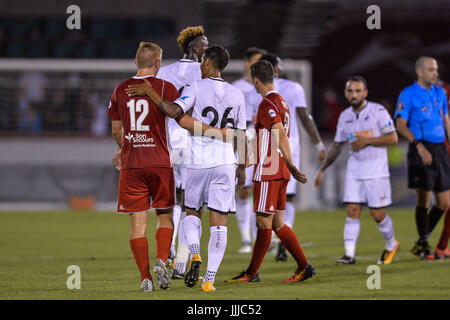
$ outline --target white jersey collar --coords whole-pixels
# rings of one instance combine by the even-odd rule
[[[278,95],[278,91],[276,90],[272,90],[268,92],[265,94],[265,97],[272,93],[277,93]]]
[[[150,77],[156,77],[153,75],[146,75],[148,76],[143,76],[137,77],[139,76],[134,76],[131,78],[136,79],[142,79]]]

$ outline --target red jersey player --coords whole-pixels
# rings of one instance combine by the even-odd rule
[[[137,50],[135,62],[139,70],[136,76],[121,83],[114,89],[109,106],[108,115],[112,120],[112,133],[119,147],[120,163],[115,163],[120,169],[117,212],[130,214],[131,226],[130,245],[137,265],[141,274],[141,287],[143,291],[153,291],[154,288],[149,268],[148,245],[146,234],[148,216],[146,212],[152,208],[156,209],[157,221],[157,227],[155,236],[157,253],[155,265],[153,269],[157,276],[158,285],[165,290],[171,286],[171,262],[168,258],[173,234],[172,210],[175,203],[175,197],[174,174],[170,159],[167,130],[167,123],[168,119],[148,97],[131,97],[126,91],[129,85],[147,82],[167,100],[174,101],[179,95],[177,90],[171,83],[154,77],[159,69],[162,57],[162,49],[156,44],[149,42],[141,42]],[[186,115],[177,118],[178,123],[187,130],[194,131],[194,119]],[[215,129],[197,121],[203,134],[208,129]]]
[[[273,229],[281,241],[297,262],[298,266],[293,276],[283,282],[295,282],[302,281],[315,276],[315,270],[308,262],[303,252],[299,242],[294,232],[284,221],[284,213],[286,202],[286,190],[291,172],[295,179],[302,183],[307,181],[306,176],[299,171],[293,164],[288,140],[289,128],[289,109],[284,100],[274,89],[273,80],[273,66],[267,61],[261,60],[252,65],[251,70],[252,81],[257,91],[262,95],[263,99],[258,108],[255,125],[257,136],[257,162],[254,169],[253,186],[254,210],[257,216],[257,235],[250,264],[246,271],[225,282],[254,282],[259,281],[258,271],[270,244]]]

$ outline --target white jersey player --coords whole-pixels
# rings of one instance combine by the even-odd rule
[[[238,186],[243,186],[245,179],[245,152],[237,152],[244,157],[240,159],[236,170],[236,159],[232,142],[222,142],[223,136],[219,135],[212,138],[192,136],[191,159],[186,174],[186,195],[185,202],[187,215],[183,220],[183,228],[180,232],[180,238],[184,237],[183,241],[188,245],[191,256],[189,269],[185,276],[186,286],[193,287],[197,282],[202,261],[200,256],[201,218],[203,204],[207,204],[210,211],[210,239],[208,249],[208,257],[207,272],[203,280],[202,290],[208,292],[215,291],[213,284],[219,267],[224,255],[227,242],[227,214],[235,212],[235,203],[234,192],[236,175],[239,182]],[[194,118],[208,124],[214,132],[226,130],[226,128],[235,128],[238,134],[238,140],[245,141],[245,103],[242,93],[236,88],[221,79],[220,73],[227,66],[229,59],[229,52],[222,46],[212,46],[205,50],[201,64],[202,80],[195,81],[186,86],[181,96],[172,103],[161,98],[156,91],[149,89],[147,94],[163,113],[173,118],[178,119],[186,112],[192,109]]]
[[[281,59],[273,54],[267,54],[260,58],[270,62],[274,68],[274,75],[275,73],[274,84],[275,88],[284,99],[289,108],[291,116],[290,121],[290,132],[289,141],[294,165],[300,169],[300,134],[297,117],[299,117],[304,128],[318,149],[318,157],[319,163],[325,159],[325,149],[315,123],[311,116],[308,113],[306,99],[303,87],[299,83],[279,77],[282,72],[282,66]],[[297,192],[298,182],[292,176],[287,187],[287,198],[285,212],[285,221],[292,229],[295,219],[295,208],[293,202],[295,196]],[[278,242],[273,241],[269,250],[271,252],[276,252],[276,261],[286,261],[287,255],[282,244],[278,243],[278,250],[274,250]],[[261,100],[260,95],[252,93],[249,99],[249,103],[248,108],[255,108],[254,105],[258,106]]]
[[[319,188],[323,179],[324,171],[339,155],[344,145],[348,141],[351,147],[347,168],[344,190],[344,202],[347,208],[347,216],[344,231],[344,237],[345,255],[335,262],[345,264],[354,264],[356,243],[359,235],[361,204],[367,204],[374,219],[377,223],[379,229],[385,240],[385,249],[377,263],[382,264],[387,264],[391,263],[398,249],[399,245],[395,238],[392,219],[385,211],[386,206],[391,205],[391,190],[386,146],[397,143],[398,139],[393,120],[387,111],[382,105],[365,100],[368,92],[365,79],[359,76],[351,76],[346,83],[345,96],[351,105],[340,114],[334,141],[315,179],[315,185]]]
[[[200,60],[208,44],[204,30],[201,26],[183,28],[178,37],[177,41],[184,54],[183,58],[171,64],[161,67],[157,75],[157,77],[172,83],[181,94],[186,85],[193,81],[201,79]],[[186,167],[185,163],[188,159],[189,150],[189,136],[188,131],[180,127],[174,119],[170,118],[168,123],[171,152],[171,160],[174,165],[176,196],[177,203],[174,208],[173,214],[174,226],[174,232],[170,255],[175,256],[175,243],[179,229],[183,229],[180,222],[185,215],[184,200],[185,181]],[[175,269],[173,275],[173,279],[182,279],[186,269],[186,265],[189,257],[189,252],[186,245],[178,241],[175,260]]]
[[[246,180],[243,188],[236,189],[236,217],[241,234],[242,246],[238,252],[241,253],[250,253],[252,249],[252,225],[256,235],[256,225],[252,221],[254,218],[252,206],[250,199],[252,189],[253,165],[249,165],[246,169]],[[247,100],[254,94],[259,96],[251,80],[250,67],[264,55],[267,52],[261,48],[251,47],[246,50],[244,57],[245,61],[245,72],[243,77],[233,82],[232,85],[238,88],[242,93],[245,99],[247,128],[246,133],[249,144],[247,156],[252,157],[250,145],[255,138],[254,125],[258,103],[255,108],[249,108],[250,102]],[[253,163],[252,159],[249,159],[249,164]]]

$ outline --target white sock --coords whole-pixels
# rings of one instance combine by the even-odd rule
[[[343,233],[344,237],[345,255],[354,258],[356,245],[360,230],[360,220],[347,217]]]
[[[258,228],[257,229],[256,218],[256,213],[252,212],[251,216],[251,220],[252,236],[253,242],[257,241],[256,240]]]
[[[249,199],[241,199],[237,196],[236,203],[236,216],[238,224],[241,234],[242,242],[251,244],[251,221],[252,207]]]
[[[396,245],[396,241],[394,233],[393,222],[389,215],[387,213],[385,217],[385,218],[382,222],[378,223],[378,227],[385,240],[385,243],[386,249],[390,251],[394,250]]]
[[[208,254],[207,273],[205,277],[205,281],[210,281],[214,284],[215,275],[218,270],[224,255],[227,244],[227,226],[215,226],[210,228],[210,237],[208,247]]]
[[[197,216],[193,215],[187,215],[183,220],[184,236],[191,255],[198,254],[200,253],[200,240],[202,231],[201,224],[201,220]]]
[[[286,204],[284,218],[286,224],[291,228],[293,227],[295,219],[295,208],[293,202],[289,201],[287,201]]]
[[[186,217],[186,213],[184,211],[181,215],[181,219],[179,227],[178,238],[178,243],[175,260],[175,268],[179,273],[184,274],[186,270],[186,266],[189,258],[189,250],[186,244],[186,240],[184,236],[184,218]]]
[[[173,220],[174,228],[171,247],[171,252],[174,256],[176,254],[175,249],[176,240],[179,229],[179,227],[181,219],[181,207],[177,205],[175,205],[173,209]]]

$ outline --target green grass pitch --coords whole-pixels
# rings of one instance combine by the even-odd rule
[[[200,290],[200,281],[195,288],[187,288],[181,280],[174,281],[171,288],[165,291],[157,287],[154,292],[142,293],[139,289],[139,274],[129,247],[129,217],[109,212],[63,211],[59,212],[0,212],[0,299],[186,299],[190,300],[213,299],[281,299],[285,300],[296,299],[450,299],[450,259],[442,261],[421,261],[409,252],[416,238],[416,234],[413,210],[390,209],[389,213],[394,221],[396,236],[400,243],[400,249],[392,265],[381,266],[381,289],[368,289],[366,283],[370,274],[366,273],[368,266],[375,264],[384,247],[384,241],[375,223],[369,215],[368,210],[364,209],[361,220],[361,230],[356,252],[356,264],[348,266],[334,265],[334,260],[343,254],[343,242],[342,235],[345,217],[345,210],[306,212],[297,212],[294,229],[312,265],[316,268],[317,278],[302,283],[286,284],[281,281],[290,277],[295,269],[294,260],[290,256],[287,262],[275,262],[273,255],[267,253],[260,272],[261,283],[227,284],[223,281],[237,274],[247,267],[251,254],[237,254],[240,244],[240,236],[234,215],[229,218],[228,244],[225,256],[216,278],[216,293],[205,293]],[[69,276],[66,272],[69,265],[78,265],[81,270],[81,290],[68,290],[65,282]],[[204,215],[201,249],[203,260],[202,275],[206,269],[209,233],[208,216]],[[155,255],[154,231],[156,216],[150,213],[148,236],[150,247],[151,266]],[[430,244],[435,245],[442,227],[442,219],[430,239]]]

